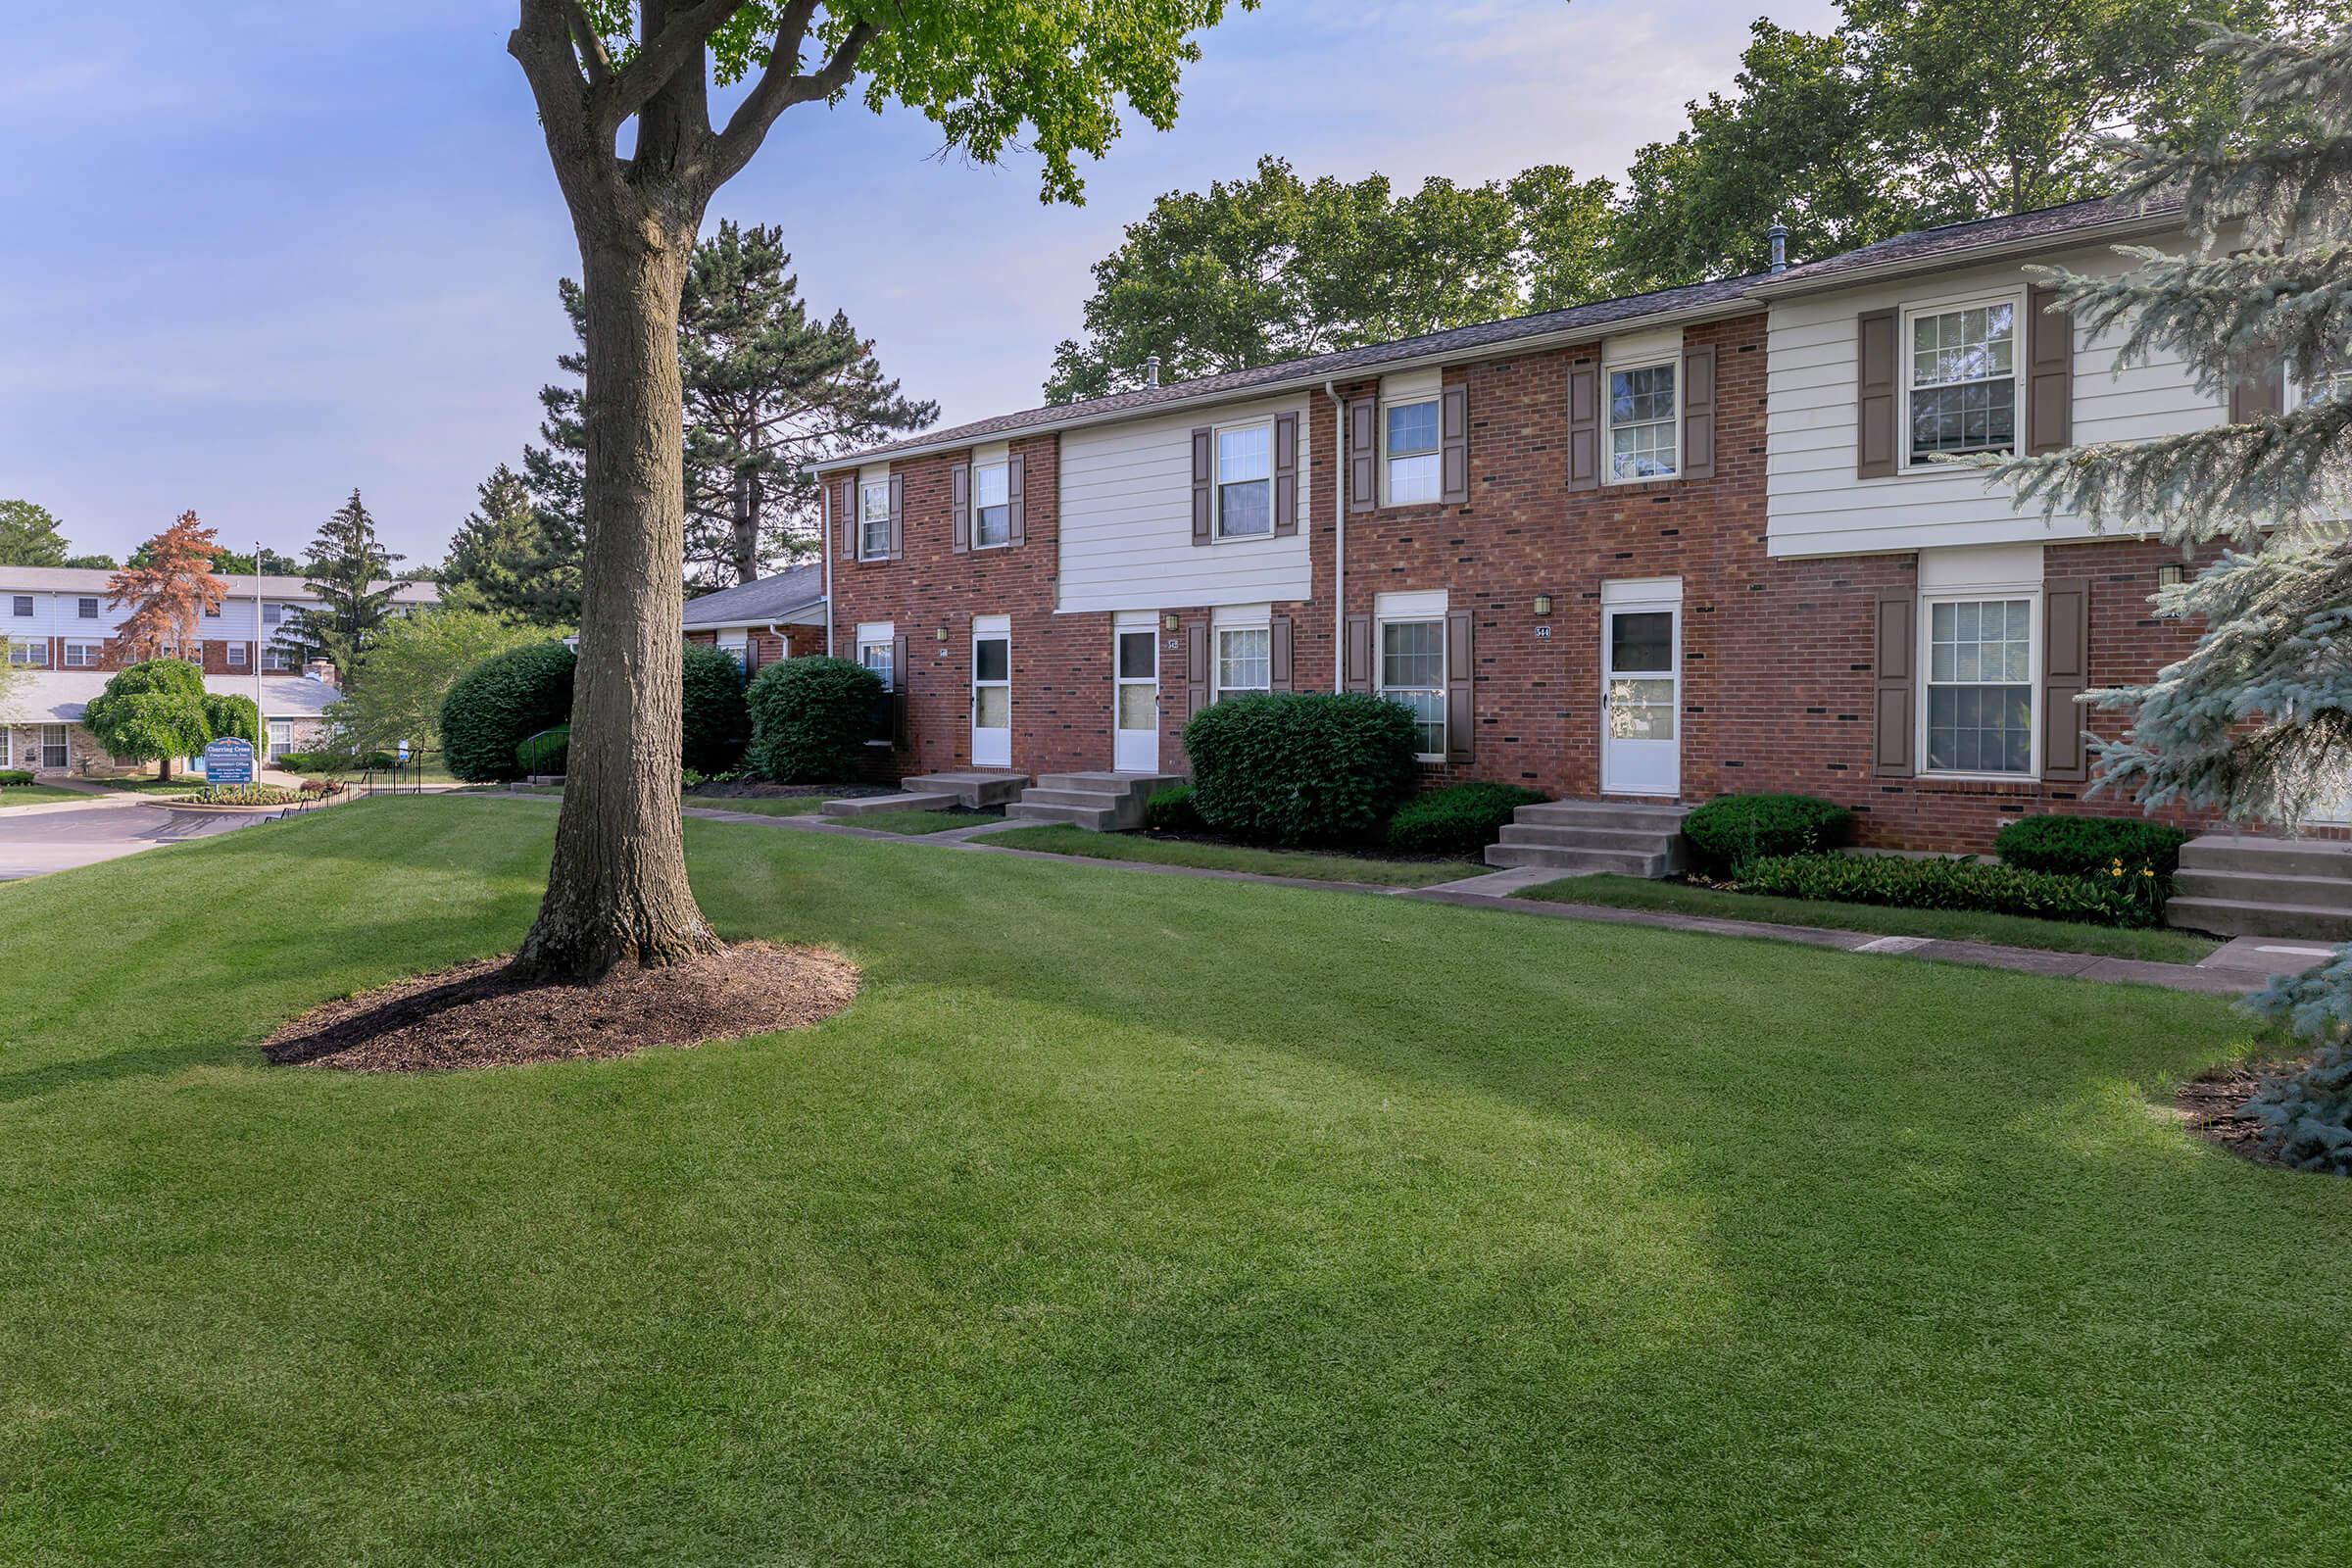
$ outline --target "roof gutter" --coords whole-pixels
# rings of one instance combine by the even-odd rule
[[[2180,210],[2156,214],[2139,214],[2059,233],[2007,239],[1921,256],[1900,257],[1810,276],[1802,268],[1777,276],[1766,276],[1744,291],[1750,300],[1769,301],[1840,288],[1880,279],[1939,270],[2122,237],[2142,236],[2180,230],[2185,225]]]

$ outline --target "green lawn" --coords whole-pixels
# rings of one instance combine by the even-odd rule
[[[1825,928],[1944,939],[2168,962],[2193,964],[2219,948],[2219,941],[2173,930],[2131,930],[2004,914],[1914,909],[1747,894],[1614,875],[1571,877],[1530,888],[1516,897]]]
[[[2167,1082],[2248,1045],[2244,1023],[2218,1000],[1906,960],[699,821],[685,827],[698,895],[722,932],[839,944],[865,971],[860,1002],[814,1032],[631,1059],[449,1076],[365,1077],[259,1065],[252,1045],[291,1012],[351,989],[513,946],[535,908],[555,817],[492,800],[379,799],[0,889],[0,1562],[209,1564],[1867,1564],[2338,1565],[2351,1536],[2332,1400],[2352,1375],[2352,1183],[2263,1169],[2191,1142],[2152,1107]]]
[[[905,835],[917,836],[975,826],[1003,818],[995,813],[976,811],[907,809],[827,818],[841,824]]]
[[[32,784],[28,785],[12,785],[0,789],[0,809],[29,805],[65,801],[86,801],[92,798],[90,792],[52,785]]]
[[[688,796],[684,799],[687,807],[774,815],[794,816],[819,813],[829,796],[776,797]]]
[[[205,782],[201,774],[176,774],[169,780],[160,780],[152,776],[127,778],[93,779],[92,782],[110,790],[145,794],[189,794],[204,787]]]
[[[1483,868],[1467,862],[1410,861],[1149,838],[1138,834],[1103,834],[1058,823],[1016,828],[1004,834],[986,835],[986,843],[1075,857],[1191,866],[1272,875],[1406,887],[1431,885],[1477,874]]]

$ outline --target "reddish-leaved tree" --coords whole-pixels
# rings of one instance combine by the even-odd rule
[[[218,548],[215,530],[202,524],[195,511],[187,511],[145,547],[146,564],[117,570],[108,586],[110,608],[129,604],[135,607],[120,627],[117,637],[138,661],[159,657],[168,645],[177,657],[201,662],[197,651],[201,616],[222,604],[231,589],[229,583],[212,570]]]

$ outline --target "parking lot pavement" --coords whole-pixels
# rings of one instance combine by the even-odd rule
[[[0,813],[0,880],[21,878],[106,860],[171,843],[235,829],[263,819],[267,812],[250,815],[202,815],[172,811],[161,807],[102,800],[85,807],[25,808]]]

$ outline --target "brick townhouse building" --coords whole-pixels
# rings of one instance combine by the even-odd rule
[[[881,671],[902,698],[898,734],[876,746],[876,771],[1183,774],[1182,726],[1205,704],[1242,690],[1362,690],[1390,695],[1420,718],[1429,778],[1511,781],[1567,801],[1688,804],[1730,792],[1801,791],[1855,807],[1871,845],[1981,851],[2008,815],[2131,808],[2092,800],[2082,727],[2114,734],[2119,718],[2075,704],[2082,689],[2145,678],[2189,648],[2195,629],[2152,621],[2146,599],[2181,557],[2158,542],[2026,513],[1941,455],[2159,434],[2278,406],[2277,381],[2213,400],[2174,362],[2118,367],[2114,347],[2048,310],[2030,264],[2119,270],[2115,243],[2180,243],[2178,212],[2164,206],[2088,203],[1918,233],[1800,266],[982,420],[823,464],[830,646]]]

